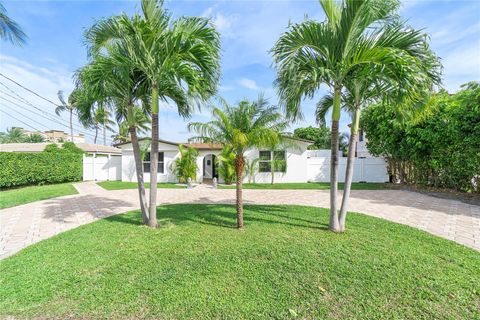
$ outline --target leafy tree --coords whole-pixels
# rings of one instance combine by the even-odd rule
[[[220,154],[216,158],[216,163],[218,170],[219,174],[223,179],[225,184],[230,185],[235,181],[236,170],[235,172],[235,154],[231,147],[227,146],[224,146]]]
[[[316,127],[310,126],[308,127],[295,129],[293,133],[293,137],[313,141],[314,143],[307,148],[313,150],[322,149],[330,149],[331,145],[331,132],[329,128],[325,126]]]
[[[277,71],[276,84],[280,99],[290,117],[296,119],[302,116],[300,105],[303,98],[312,98],[323,83],[329,86],[333,99],[332,115],[331,158],[330,220],[329,228],[334,231],[341,231],[345,229],[340,220],[337,208],[338,174],[339,125],[342,93],[348,80],[357,69],[367,65],[380,69],[387,66],[395,65],[397,70],[402,70],[402,75],[417,75],[425,78],[425,59],[430,60],[431,56],[424,56],[426,44],[424,34],[407,26],[396,17],[399,1],[357,0],[336,1],[332,0],[321,0],[320,3],[327,19],[323,22],[308,20],[298,24],[292,24],[277,42],[272,50]],[[404,88],[399,87],[399,93]]]
[[[12,44],[22,46],[27,41],[27,36],[20,26],[13,20],[7,15],[7,11],[4,6],[4,5],[0,3],[0,38],[3,40],[10,41]]]
[[[176,103],[178,113],[187,119],[198,102],[203,102],[210,98],[216,92],[219,75],[219,67],[220,37],[218,33],[212,26],[208,19],[196,17],[182,17],[174,21],[167,11],[163,9],[163,0],[141,0],[141,14],[137,14],[130,18],[125,14],[100,21],[87,32],[87,38],[92,45],[91,52],[98,55],[106,47],[113,43],[121,47],[126,61],[141,72],[144,77],[150,94],[151,128],[151,139],[150,203],[149,226],[157,227],[156,212],[158,157],[158,123],[159,101]]]
[[[198,150],[192,147],[185,148],[181,143],[179,146],[180,157],[176,159],[174,163],[173,170],[178,179],[182,183],[186,183],[190,177],[194,182],[197,177],[197,172],[198,168],[197,163],[197,158],[199,154]]]
[[[284,131],[287,125],[277,107],[269,105],[267,101],[261,95],[255,102],[244,100],[233,106],[229,105],[225,100],[220,99],[221,107],[212,107],[212,120],[206,123],[196,122],[189,123],[189,129],[194,131],[200,135],[192,139],[213,143],[218,143],[231,149],[235,155],[236,191],[237,229],[243,229],[243,205],[242,190],[245,165],[245,152],[252,147],[268,146],[276,143],[280,137],[279,133]]]
[[[432,95],[428,100],[428,106],[419,117],[399,117],[398,107],[384,103],[380,103],[369,106],[362,114],[362,127],[368,139],[367,146],[371,154],[386,157],[389,163],[389,172],[393,179],[402,183],[426,185],[441,188],[449,188],[461,191],[470,191],[479,192],[480,162],[480,137],[477,133],[480,129],[480,85],[477,81],[462,86],[462,90],[453,95],[443,91]]]

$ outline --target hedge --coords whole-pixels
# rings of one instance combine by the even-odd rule
[[[59,183],[73,181],[78,181],[82,180],[82,169],[83,161],[81,153],[65,152],[18,153],[8,152],[0,152],[0,188],[8,188],[27,185]]]

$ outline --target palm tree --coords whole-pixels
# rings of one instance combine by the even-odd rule
[[[302,116],[300,105],[303,98],[312,98],[322,83],[329,86],[333,99],[331,122],[332,131],[331,156],[330,222],[328,227],[333,231],[340,231],[344,229],[340,224],[337,206],[338,172],[339,123],[341,112],[341,96],[349,76],[359,67],[369,65],[378,68],[389,64],[397,66],[397,70],[403,69],[403,74],[416,74],[418,78],[430,76],[425,67],[426,58],[423,54],[426,45],[424,33],[409,28],[395,17],[399,5],[398,1],[354,0],[337,1],[333,0],[319,0],[326,17],[324,22],[309,20],[290,26],[289,30],[281,36],[272,50],[277,71],[276,84],[280,99],[289,116],[296,119]]]
[[[88,91],[93,92],[93,95],[98,97],[107,102],[107,105],[114,109],[117,122],[119,123],[120,133],[126,136],[129,134],[132,145],[135,163],[140,206],[142,214],[143,223],[147,224],[149,220],[148,209],[144,180],[142,159],[140,146],[137,134],[148,130],[148,100],[145,95],[143,76],[129,65],[120,47],[116,46],[110,46],[104,56],[95,56],[89,64],[79,70],[76,75],[78,88],[83,88]],[[89,103],[87,108],[91,111],[93,106]]]
[[[269,106],[267,101],[261,95],[257,100],[253,102],[244,100],[240,102],[235,106],[229,106],[225,100],[220,99],[221,107],[212,107],[212,120],[206,123],[196,122],[189,123],[188,128],[196,132],[198,136],[191,139],[211,143],[217,143],[221,144],[225,147],[231,148],[235,156],[236,184],[236,194],[237,228],[242,230],[244,226],[243,219],[243,206],[242,189],[245,165],[246,161],[245,156],[245,152],[252,147],[266,146],[275,144],[279,138],[279,132],[283,132],[287,125],[276,107]]]
[[[96,143],[97,136],[98,134],[98,130],[101,128],[103,132],[103,144],[106,145],[106,130],[108,130],[112,131],[112,126],[114,123],[111,119],[111,113],[107,107],[106,106],[102,106],[95,109],[95,112],[93,117],[93,121],[95,129],[95,142],[93,143]]]
[[[29,135],[25,141],[25,142],[32,143],[41,143],[46,141],[45,137],[42,135],[38,133],[33,133]]]
[[[22,128],[12,127],[9,130],[7,127],[7,132],[3,134],[2,135],[2,143],[20,143],[25,142],[28,138],[28,136],[23,132]]]
[[[7,128],[6,133],[2,133],[1,138],[1,143],[5,144],[6,143],[21,143],[25,142],[28,138],[28,136],[24,133],[22,129],[17,127],[10,127],[12,128]]]
[[[157,227],[156,212],[158,157],[158,123],[159,99],[165,103],[172,102],[176,105],[179,113],[183,118],[189,118],[196,104],[206,101],[216,92],[219,75],[219,62],[220,40],[219,34],[212,26],[208,19],[193,17],[183,17],[173,21],[169,14],[162,8],[164,0],[141,0],[141,15],[136,15],[130,19],[125,14],[105,20],[100,21],[87,32],[87,39],[92,45],[92,54],[98,54],[104,48],[112,43],[122,46],[127,57],[135,67],[143,73],[150,89],[151,113],[151,160],[150,183],[150,213],[149,226]]]
[[[0,2],[0,38],[4,40],[10,41],[12,44],[22,46],[27,41],[27,36],[19,25],[15,21],[8,17],[7,12],[4,6]]]
[[[59,117],[62,112],[67,111],[69,114],[69,123],[71,140],[73,143],[73,125],[72,121],[73,117],[73,113],[77,107],[75,101],[76,103],[76,96],[77,92],[75,90],[70,94],[68,98],[68,103],[64,98],[64,94],[62,90],[59,90],[57,94],[58,98],[61,103],[61,104],[56,107],[55,112]]]
[[[142,109],[138,108],[134,108],[133,111],[132,122],[136,128],[136,134],[143,134],[147,132],[149,128],[149,124],[150,120],[144,113]],[[129,135],[129,127],[128,122],[120,120],[118,128],[119,128],[117,133],[111,136],[114,143],[121,143],[126,142],[130,140]]]

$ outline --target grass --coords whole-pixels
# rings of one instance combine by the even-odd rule
[[[95,319],[99,318],[216,319],[290,319],[480,319],[480,254],[476,251],[406,226],[359,214],[349,214],[348,231],[342,235],[327,231],[328,213],[326,209],[295,206],[245,206],[245,232],[234,230],[235,212],[234,206],[218,205],[168,205],[157,208],[160,229],[151,229],[140,225],[140,215],[137,211],[104,219],[61,234],[31,246],[0,262],[0,316]]]
[[[313,183],[274,183],[273,185],[269,183],[247,183],[243,184],[244,189],[311,189],[326,190],[330,189],[330,183],[311,182]],[[389,186],[385,183],[352,183],[352,190],[380,190],[385,189]],[[233,189],[236,187],[233,185],[229,186],[223,185],[218,188],[229,189]],[[339,183],[339,189],[343,190],[344,183]]]
[[[33,202],[67,195],[76,194],[78,193],[71,183],[65,183],[63,184],[57,184],[37,186],[31,186],[14,189],[6,190],[2,190],[0,193],[0,209],[11,207]]]
[[[137,187],[137,182],[133,182],[113,181],[103,181],[101,182],[97,182],[98,185],[107,190],[115,190],[132,189],[136,189]],[[158,183],[157,186],[159,188],[186,188],[186,186],[175,184],[177,183]],[[148,188],[150,187],[149,183],[145,183],[145,187]]]

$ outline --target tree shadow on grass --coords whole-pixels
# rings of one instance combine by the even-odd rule
[[[216,204],[206,204],[202,205],[194,204],[185,204],[165,205],[157,207],[157,218],[161,227],[164,224],[185,225],[191,223],[196,223],[230,229],[236,229],[236,216],[235,207],[229,204],[220,203]],[[249,224],[259,223],[262,224],[278,224],[296,227],[323,230],[328,230],[328,225],[319,221],[310,220],[301,218],[293,217],[287,214],[289,210],[288,207],[275,205],[245,205],[244,219],[247,229]],[[112,216],[106,219],[107,221],[125,223],[136,225],[141,225],[141,221],[140,212],[133,214],[128,214]],[[301,210],[302,207],[297,207]]]

